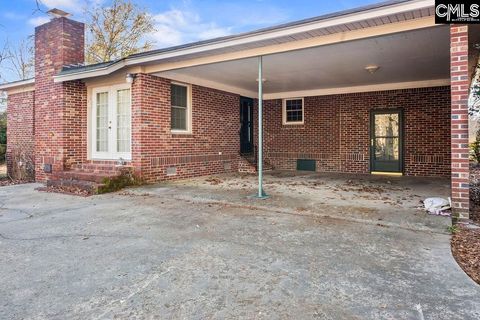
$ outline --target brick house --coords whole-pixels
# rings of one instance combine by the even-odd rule
[[[84,25],[60,14],[35,30],[35,78],[1,85],[0,89],[8,92],[8,171],[15,172],[15,167],[30,165],[36,181],[49,182],[70,178],[89,180],[93,177],[113,175],[123,167],[132,168],[138,176],[150,182],[227,172],[257,170],[252,160],[261,154],[264,163],[279,169],[293,170],[302,169],[322,172],[373,173],[389,173],[411,176],[450,176],[454,209],[461,218],[467,218],[469,207],[468,116],[467,103],[473,63],[477,58],[472,46],[479,41],[478,27],[471,25],[436,25],[434,19],[434,2],[429,0],[395,0],[242,34],[132,55],[123,59],[95,65],[84,65]]]

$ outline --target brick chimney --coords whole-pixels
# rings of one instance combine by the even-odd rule
[[[84,55],[85,45],[85,24],[68,19],[69,14],[56,8],[48,12],[52,18],[49,22],[35,28],[35,180],[44,182],[50,175],[64,170],[69,158],[69,141],[72,135],[77,135],[78,131],[71,127],[70,120],[76,117],[76,109],[84,109],[86,123],[86,106],[78,105],[72,109],[72,91],[76,92],[75,101],[81,104],[86,100],[86,92],[84,84],[80,82],[53,83],[53,78],[65,65],[82,63],[86,60]]]
[[[56,9],[49,11],[51,21],[35,28],[35,147],[36,181],[45,181],[51,173],[63,171],[71,158],[71,140],[80,141],[79,132],[84,129],[72,127],[71,120],[85,113],[85,128],[86,126],[86,92],[84,84],[79,82],[54,83],[53,78],[66,65],[84,63],[84,24],[67,18],[69,15],[63,11]],[[76,105],[72,105],[72,91],[74,91]]]

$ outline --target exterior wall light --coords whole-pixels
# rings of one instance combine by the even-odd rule
[[[136,78],[136,74],[129,73],[127,74],[126,75],[126,82],[130,84],[132,84],[133,83],[135,78]]]
[[[365,68],[365,70],[371,74],[374,74],[377,70],[378,72],[379,66],[375,65],[367,65]]]

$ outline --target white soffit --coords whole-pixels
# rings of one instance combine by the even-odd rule
[[[286,25],[225,38],[215,39],[209,42],[189,45],[176,49],[134,55],[106,66],[85,70],[81,68],[54,77],[55,82],[89,78],[106,75],[128,66],[159,64],[175,61],[179,61],[214,55],[225,54],[238,51],[264,47],[298,41],[306,40],[328,35],[346,33],[359,30],[379,27],[399,23],[429,18],[428,22],[433,24],[434,0],[414,0],[395,3],[363,11],[317,20]]]
[[[330,45],[264,56],[264,76],[267,80],[264,86],[264,92],[271,95],[286,92],[303,92],[311,90],[379,85],[391,83],[401,83],[403,87],[408,82],[420,82],[426,85],[433,80],[432,84],[449,84],[438,80],[449,79],[449,26],[424,29]],[[198,66],[157,73],[159,76],[206,86],[250,96],[257,92],[257,57]],[[371,75],[364,67],[371,64],[379,66],[379,70]]]

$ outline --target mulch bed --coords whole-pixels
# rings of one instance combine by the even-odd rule
[[[36,189],[38,191],[52,193],[57,193],[69,195],[79,196],[84,197],[88,197],[92,195],[88,191],[75,187],[70,187],[65,186],[61,187],[40,187]]]
[[[0,187],[2,186],[6,186],[22,184],[29,183],[33,181],[19,180],[11,180],[11,179],[7,177],[3,177],[1,178],[0,179]]]
[[[451,242],[452,250],[453,255],[460,266],[474,281],[480,284],[480,229],[471,229],[464,227],[460,227],[453,235]]]
[[[470,219],[475,223],[478,225],[480,225],[480,205],[476,204],[472,201],[470,203],[470,209],[471,207],[470,214]]]

